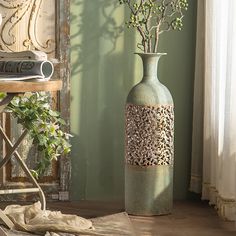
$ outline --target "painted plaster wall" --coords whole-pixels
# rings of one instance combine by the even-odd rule
[[[136,36],[133,31],[121,31],[126,13],[123,7],[120,7],[117,0],[71,0],[71,63],[72,67],[71,88],[71,130],[74,136],[72,143],[72,174],[71,197],[75,200],[81,199],[94,200],[123,200],[124,189],[124,106],[126,97],[132,86],[140,80],[142,73],[141,61],[133,53],[136,49]],[[196,16],[196,0],[190,0],[189,9],[185,17],[184,28],[183,32],[169,32],[160,39],[159,52],[167,52],[168,56],[162,58],[159,67],[159,78],[170,90],[173,96],[175,104],[175,162],[174,195],[176,199],[183,199],[187,197],[190,167],[191,149],[191,129],[194,71]]]

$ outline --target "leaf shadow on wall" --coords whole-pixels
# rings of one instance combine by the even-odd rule
[[[72,60],[72,82],[71,91],[72,97],[71,114],[72,132],[74,136],[72,143],[72,199],[118,200],[122,200],[124,191],[124,172],[123,168],[124,158],[124,107],[127,94],[133,83],[133,70],[134,66],[132,61],[134,48],[134,35],[123,33],[124,11],[119,5],[118,0],[73,0],[72,7],[71,23],[73,27],[71,36],[72,44],[71,50]]]

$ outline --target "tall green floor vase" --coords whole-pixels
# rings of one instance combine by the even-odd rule
[[[174,150],[174,121],[173,100],[169,90],[157,79],[157,73],[158,61],[163,54],[144,53],[137,54],[142,58],[143,64],[143,77],[140,83],[132,88],[127,98],[126,109],[125,113],[126,117],[125,140],[126,144],[125,149],[125,206],[127,213],[135,215],[161,215],[171,213],[173,202],[173,172]]]

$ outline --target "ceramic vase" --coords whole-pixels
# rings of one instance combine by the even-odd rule
[[[158,80],[157,75],[158,62],[163,53],[153,54],[155,53],[137,53],[142,58],[143,66],[143,77],[140,83],[134,86],[128,94],[125,111],[126,120],[125,135],[125,209],[129,214],[138,215],[161,215],[171,213],[173,202],[173,172],[174,150],[174,120],[173,99],[168,89]]]

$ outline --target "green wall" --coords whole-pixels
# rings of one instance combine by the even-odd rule
[[[118,0],[71,0],[71,61],[72,67],[71,90],[71,131],[74,136],[72,143],[72,173],[71,196],[73,200],[83,199],[90,200],[123,200],[124,189],[124,106],[127,95],[132,86],[141,79],[142,71],[141,63],[133,53],[135,49],[136,36],[133,31],[122,30],[126,12],[117,4]],[[175,164],[174,195],[176,199],[186,199],[189,179],[191,148],[191,134],[194,64],[196,9],[196,0],[191,0],[189,8],[185,18],[184,30],[180,32],[169,32],[161,37],[159,51],[169,53],[160,61],[159,72],[159,78],[170,90],[173,96],[175,104]]]

